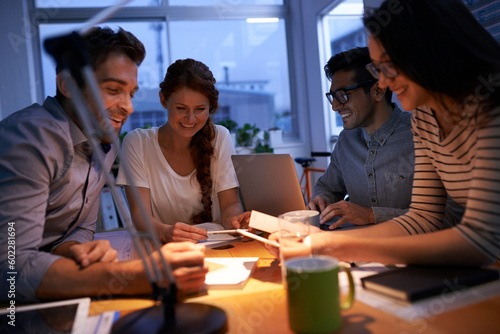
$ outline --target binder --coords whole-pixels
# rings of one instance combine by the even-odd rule
[[[118,217],[116,209],[112,195],[110,190],[106,185],[101,192],[101,201],[100,206],[102,226],[103,231],[118,229],[120,226],[118,221]]]

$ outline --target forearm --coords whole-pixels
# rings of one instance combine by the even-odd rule
[[[154,231],[155,231],[161,242],[166,243],[171,241],[172,230],[173,226],[164,224],[158,219],[148,214],[148,220],[152,223]],[[143,216],[139,213],[132,213],[132,220],[138,230],[143,231],[147,231],[146,223]]]
[[[320,176],[313,188],[312,193],[312,197],[321,196],[326,199],[331,203],[334,203],[344,199],[347,192],[346,187],[344,181],[344,177],[341,171],[338,167],[340,165],[334,152],[332,156],[332,160],[324,174]]]
[[[134,261],[115,263],[95,263],[86,268],[82,268],[70,259],[62,258],[53,263],[44,276],[36,291],[37,297],[41,299],[49,299],[72,298],[87,296],[98,298],[105,295],[107,299],[111,295],[124,294],[122,295],[146,294],[151,292],[151,288],[143,271],[143,265],[139,260]]]
[[[415,264],[480,265],[488,264],[492,262],[468,242],[453,228],[441,231],[425,234],[409,236],[398,236],[374,238],[353,237],[352,234],[331,232],[321,233],[326,235],[312,235],[312,249],[313,253],[333,256],[341,260],[348,261],[378,262],[388,264]]]
[[[230,217],[236,216],[242,213],[243,209],[241,203],[238,201],[227,206],[222,210],[221,215],[221,222],[223,226],[227,229],[231,229],[234,228],[229,220]]]
[[[218,193],[219,202],[221,213],[221,222],[223,226],[227,229],[232,229],[238,226],[238,224],[243,223],[240,221],[242,217],[236,217],[237,216],[243,213],[243,208],[240,201],[239,195],[238,188],[231,188]],[[231,218],[235,217],[237,218]]]
[[[340,192],[333,192],[330,187],[326,184],[322,183],[319,183],[322,181],[318,181],[314,187],[312,191],[312,198],[319,196],[323,197],[325,199],[330,203],[335,203],[339,201],[344,199],[346,193]]]
[[[69,257],[69,250],[71,247],[72,246],[76,244],[79,244],[79,242],[73,241],[68,241],[70,242],[65,242],[61,244],[56,248],[52,251],[53,254],[65,257]]]

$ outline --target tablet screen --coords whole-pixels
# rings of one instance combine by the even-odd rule
[[[84,333],[83,325],[87,319],[90,302],[90,298],[82,298],[55,302],[45,303],[16,307],[7,307],[0,310],[0,333]]]

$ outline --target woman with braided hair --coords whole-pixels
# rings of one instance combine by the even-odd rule
[[[160,237],[163,242],[180,241],[196,241],[206,239],[206,230],[197,227],[193,224],[218,220],[227,228],[238,228],[248,225],[249,213],[244,213],[239,198],[236,177],[230,156],[235,153],[227,128],[212,123],[210,117],[218,108],[218,93],[212,72],[204,63],[191,59],[178,60],[169,67],[160,88],[159,96],[162,104],[168,111],[168,120],[163,126],[146,129],[136,129],[127,134],[123,142],[123,153],[133,175],[133,184],[137,186],[141,197]],[[130,206],[133,221],[141,227],[143,221],[124,174],[120,171],[117,183],[124,185]]]

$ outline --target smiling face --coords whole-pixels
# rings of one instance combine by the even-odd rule
[[[431,106],[435,104],[434,100],[427,90],[410,79],[403,73],[399,70],[399,74],[394,78],[389,78],[385,76],[383,72],[380,72],[379,85],[382,88],[388,88],[395,93],[403,108],[408,111],[414,110],[416,108],[423,105],[427,105]],[[382,62],[391,61],[389,56],[378,40],[371,35],[368,36],[368,46],[371,58],[376,66]]]
[[[162,104],[168,111],[168,121],[167,123],[174,133],[182,137],[189,138],[193,137],[208,121],[210,104],[208,97],[201,93],[186,87],[182,87],[173,92],[166,100],[162,92],[160,92],[160,99]]]
[[[98,67],[94,73],[99,86],[104,105],[103,106],[107,113],[109,122],[118,136],[122,126],[133,111],[133,106],[131,100],[138,89],[137,76],[138,69],[136,64],[124,54],[110,54],[108,58]],[[111,138],[102,138],[101,142],[112,142]]]
[[[133,106],[131,100],[138,89],[137,78],[138,67],[132,60],[125,55],[116,53],[111,53],[108,58],[95,69],[94,74],[96,80],[103,104],[103,108],[107,114],[107,118],[116,135],[118,135],[124,123],[133,111]],[[72,94],[65,80],[62,71],[57,76],[56,80],[58,89],[62,96],[60,102],[68,115],[82,131],[84,130],[71,99]],[[105,129],[102,117],[93,104],[89,90],[85,89],[83,93],[90,105],[91,110],[97,119],[102,129]],[[114,142],[112,138],[108,136],[99,138],[102,143],[109,143]]]
[[[348,130],[360,127],[367,128],[373,123],[374,110],[374,106],[370,98],[370,95],[366,93],[363,87],[345,92],[348,94],[348,102],[344,104],[339,103],[335,98],[333,101],[332,106],[332,110],[339,113],[341,115],[344,129]],[[355,71],[338,70],[333,74],[331,84],[330,91],[333,92],[338,89],[347,88],[359,84],[355,80]]]

